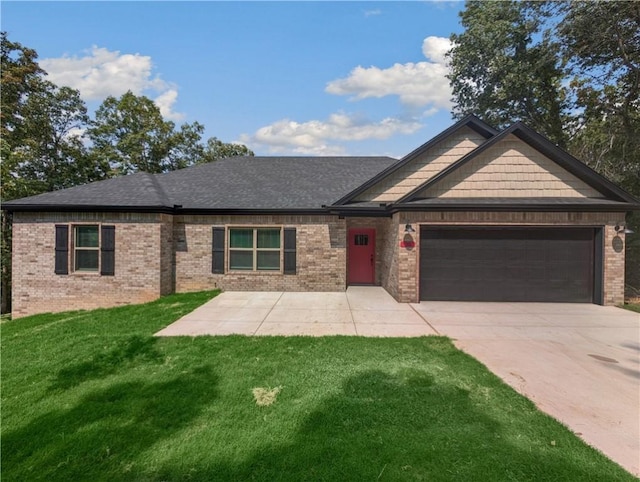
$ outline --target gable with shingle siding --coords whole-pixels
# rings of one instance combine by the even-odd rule
[[[441,197],[462,198],[489,197],[521,197],[588,198],[603,198],[602,194],[514,135],[510,135],[505,138],[439,182],[416,194],[417,198],[437,198]]]
[[[356,201],[392,202],[402,197],[421,184],[427,181],[447,167],[485,142],[486,138],[474,130],[468,127],[463,127],[447,138],[436,144],[414,160],[401,168],[390,176],[382,180],[357,197]]]

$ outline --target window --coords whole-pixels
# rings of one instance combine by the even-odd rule
[[[99,256],[100,252],[99,243],[99,227],[96,225],[80,225],[74,227],[74,271],[98,271],[99,267]]]
[[[229,228],[229,270],[235,270],[258,271],[280,271],[281,247],[281,228]]]
[[[87,272],[99,272],[102,276],[115,276],[115,225],[79,225],[57,224],[55,228],[55,267],[54,272],[59,275],[68,275],[70,271],[82,273]]]

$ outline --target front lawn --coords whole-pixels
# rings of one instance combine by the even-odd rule
[[[407,339],[371,339],[352,337],[239,337],[153,338],[152,334],[213,296],[212,292],[169,296],[150,304],[95,311],[35,316],[2,323],[2,480],[159,480],[266,480],[384,481],[389,480],[635,480],[632,476],[538,410],[473,359],[454,348],[449,339],[438,337]]]

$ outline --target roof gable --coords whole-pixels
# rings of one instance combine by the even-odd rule
[[[636,204],[637,200],[630,195],[554,144],[522,123],[518,122],[480,146],[401,198],[397,203],[407,203],[426,198],[497,198],[501,197],[516,198],[604,198]]]
[[[473,115],[469,115],[413,151],[391,166],[358,187],[337,201],[334,205],[341,205],[353,202],[393,202],[435,175],[454,162],[483,143],[488,139],[497,134],[496,130]]]
[[[517,137],[511,134],[484,151],[440,181],[416,193],[417,198],[451,197],[458,198],[499,197],[577,197],[603,198],[601,193]]]

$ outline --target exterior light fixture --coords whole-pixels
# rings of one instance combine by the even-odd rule
[[[615,228],[614,228],[617,234],[622,234],[629,235],[634,234],[634,231],[630,229],[623,225],[616,225]]]
[[[410,223],[407,223],[405,227],[405,233],[415,233],[415,229],[412,227]]]

